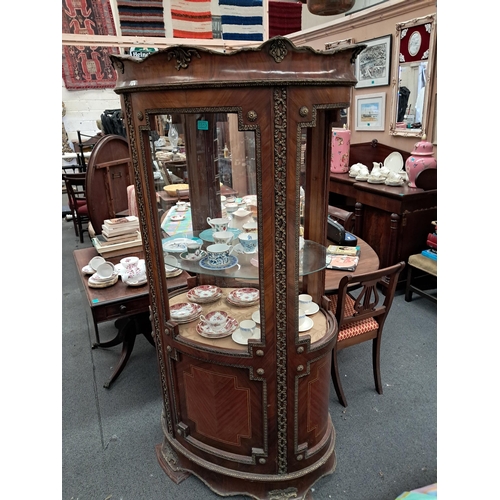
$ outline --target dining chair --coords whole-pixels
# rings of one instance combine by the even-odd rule
[[[376,390],[379,394],[383,393],[380,368],[380,355],[383,327],[392,304],[399,275],[405,266],[404,262],[399,263],[373,272],[357,275],[349,274],[343,277],[340,281],[337,295],[330,296],[332,310],[337,320],[339,329],[337,342],[332,352],[331,376],[338,399],[343,406],[347,408],[347,401],[342,387],[338,364],[338,352],[345,348],[367,341],[372,340],[372,356],[373,372]],[[384,277],[385,295],[383,300],[377,286],[381,281]]]
[[[75,235],[79,237],[81,244],[84,240],[83,235],[84,230],[88,232],[89,217],[86,193],[86,173],[68,173],[62,175],[63,180],[65,183],[68,199],[68,205],[71,212],[75,233]],[[87,224],[87,228],[83,228],[83,224]]]
[[[354,223],[355,221],[354,212],[345,210],[331,205],[328,205],[328,214],[331,219],[338,222],[343,226],[345,230],[352,233],[354,229]]]

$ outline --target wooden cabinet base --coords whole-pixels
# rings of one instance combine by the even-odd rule
[[[334,449],[335,441],[335,431],[330,419],[330,434],[329,444],[323,456],[315,463],[303,469],[286,474],[252,474],[222,467],[206,461],[192,454],[177,441],[165,432],[165,424],[162,416],[164,439],[162,444],[156,446],[157,457],[161,467],[177,485],[192,473],[205,483],[213,492],[221,496],[245,495],[258,500],[284,500],[290,498],[301,500],[312,500],[311,487],[321,478],[334,472],[336,465],[336,457]]]

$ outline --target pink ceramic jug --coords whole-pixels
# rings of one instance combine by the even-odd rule
[[[433,155],[433,147],[432,143],[426,141],[426,136],[425,133],[422,137],[422,141],[416,143],[410,157],[406,160],[405,169],[408,176],[408,187],[416,187],[415,180],[418,173],[427,168],[437,168],[437,161]]]

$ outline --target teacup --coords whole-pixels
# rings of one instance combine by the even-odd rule
[[[257,222],[255,221],[251,221],[244,223],[242,227],[244,231],[244,232],[248,233],[257,231]]]
[[[299,308],[299,327],[303,326],[307,318],[306,312],[304,308],[300,307]]]
[[[141,269],[139,265],[139,258],[132,256],[130,257],[121,258],[120,263],[123,267],[122,275],[122,279],[128,279],[139,280],[145,276],[145,269]]]
[[[238,203],[234,202],[226,202],[225,204],[225,208],[227,212],[228,213],[232,213],[238,210]]]
[[[229,245],[234,235],[231,231],[218,231],[213,233],[214,244],[215,243],[220,243]]]
[[[307,311],[309,310],[312,304],[312,296],[308,294],[300,294],[298,298],[299,300],[299,307]]]
[[[207,223],[211,226],[214,231],[226,231],[228,227],[230,220],[229,218],[213,218],[207,217]]]
[[[225,244],[220,244],[218,243],[207,246],[207,261],[210,267],[219,268],[224,266],[228,264],[230,259],[229,258],[233,250],[232,246]]]
[[[186,248],[189,255],[190,254],[199,255],[201,246],[201,243],[199,243],[193,240],[193,241],[186,244]]]
[[[239,323],[239,328],[241,333],[243,337],[248,339],[248,338],[252,337],[255,332],[256,324],[256,322],[252,320],[244,320]]]
[[[207,316],[201,315],[200,318],[201,322],[208,326],[215,332],[221,332],[227,330],[229,318],[228,315],[225,311],[213,311],[209,313],[208,312]]]
[[[187,210],[187,206],[186,202],[178,201],[176,204],[176,210],[179,211],[185,211]]]
[[[247,232],[238,234],[238,239],[245,253],[252,253],[256,250],[258,243],[258,233],[254,232],[245,233]]]
[[[110,278],[115,270],[115,269],[114,265],[110,262],[106,261],[105,262],[98,266],[97,270],[96,271],[97,275],[101,278]]]

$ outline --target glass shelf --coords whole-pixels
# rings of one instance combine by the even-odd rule
[[[251,254],[239,253],[233,250],[232,256],[236,257],[236,261],[232,267],[225,269],[208,269],[199,265],[204,261],[191,261],[182,259],[183,252],[174,252],[170,251],[164,252],[164,258],[165,264],[184,270],[191,273],[232,278],[259,279],[258,262],[258,251]],[[299,260],[299,277],[320,271],[326,267],[326,248],[315,241],[305,240],[303,249],[300,253]],[[202,250],[206,251],[206,247],[213,243],[199,237],[201,233],[206,233],[207,229],[202,231],[197,231],[178,233],[168,238],[163,239],[161,243],[172,242],[176,239],[193,239],[202,242]]]

